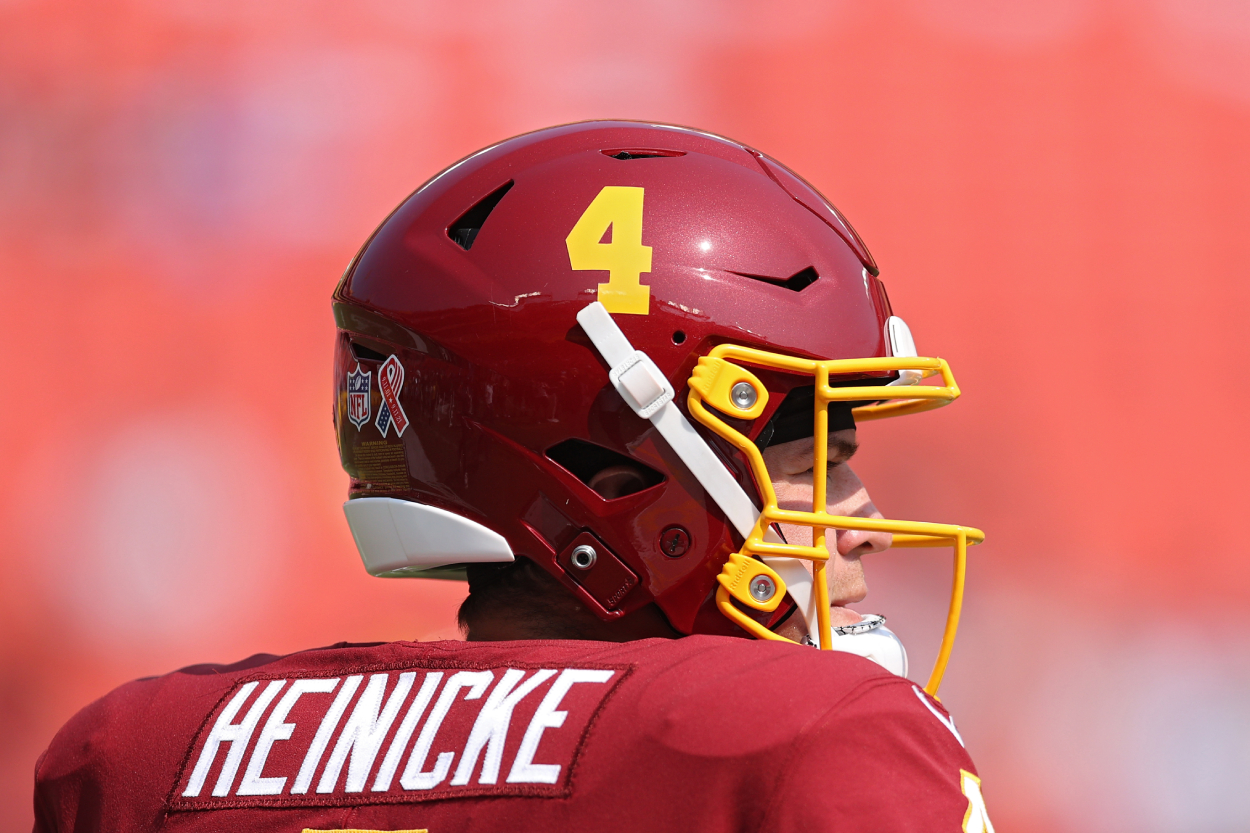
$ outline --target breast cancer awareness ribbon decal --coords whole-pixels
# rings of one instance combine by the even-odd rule
[[[384,438],[393,422],[397,436],[401,437],[410,423],[399,401],[399,394],[404,378],[403,366],[393,353],[378,370],[378,386],[383,398],[375,423]]]

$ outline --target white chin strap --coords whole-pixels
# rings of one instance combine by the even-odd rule
[[[649,419],[744,539],[753,532],[761,511],[674,403],[675,390],[649,356],[633,347],[603,305],[596,300],[577,314],[578,321],[610,368],[609,379],[625,401],[641,418]],[[833,649],[857,654],[872,659],[896,674],[906,674],[906,654],[900,640],[878,622],[874,627],[856,632],[852,625],[845,634],[835,634]],[[803,612],[810,627],[817,619],[811,574],[800,559],[770,557],[763,560],[781,576],[790,595]],[[780,536],[771,527],[764,536],[768,542],[782,543]],[[819,634],[814,632],[809,635],[814,644],[818,644]],[[887,640],[892,640],[894,648],[885,648]]]

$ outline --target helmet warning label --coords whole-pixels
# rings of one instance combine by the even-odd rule
[[[366,441],[358,442],[352,449],[350,472],[359,480],[379,485],[405,489],[409,487],[409,471],[407,467],[403,444],[388,442],[384,440]]]
[[[572,768],[595,717],[627,670],[618,668],[503,668],[467,669],[461,668],[390,670],[339,676],[249,680],[238,683],[208,716],[189,750],[169,804],[173,811],[258,806],[346,805],[414,801],[472,795],[568,795]]]

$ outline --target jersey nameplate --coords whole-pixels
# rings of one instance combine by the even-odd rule
[[[239,681],[210,714],[189,749],[169,804],[174,811],[257,806],[346,805],[412,801],[474,795],[568,795],[571,770],[595,715],[626,671],[619,668],[455,668],[366,670],[339,676],[293,676]]]

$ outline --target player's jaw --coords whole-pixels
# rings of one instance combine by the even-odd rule
[[[860,615],[847,606],[861,601],[867,596],[867,586],[861,556],[883,551],[891,547],[891,534],[856,530],[840,530],[836,532],[837,547],[828,564],[826,575],[831,603],[831,624],[836,627],[860,622]],[[872,502],[865,487],[847,463],[857,448],[855,429],[830,432],[828,450],[829,465],[826,474],[826,510],[833,515],[869,518],[883,518]],[[764,456],[777,496],[779,509],[811,511],[813,494],[813,439],[806,438],[765,448]],[[782,531],[788,543],[812,545],[814,531],[808,526],[781,524]]]

